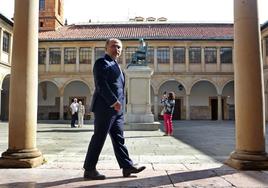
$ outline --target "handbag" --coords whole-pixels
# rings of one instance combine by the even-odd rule
[[[165,109],[164,107],[160,113],[160,115],[164,115]]]

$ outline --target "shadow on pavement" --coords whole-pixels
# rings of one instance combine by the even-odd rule
[[[71,132],[69,133],[76,132],[93,132],[93,130],[85,129],[75,128],[72,128],[68,129],[56,129],[42,130],[37,130],[38,133],[42,133],[43,131],[43,133],[52,132],[57,132],[61,133],[60,132],[64,133],[69,132],[67,133]]]
[[[174,121],[174,132],[173,137],[194,148],[213,158],[217,159],[229,156],[231,152],[235,150],[235,126],[233,121],[224,121],[220,122],[214,121]],[[161,126],[161,130],[163,130],[163,126]]]
[[[26,182],[18,182],[7,184],[1,184],[0,186],[15,187],[51,187],[55,186],[70,187],[77,185],[74,187],[157,187],[171,185],[179,184],[184,186],[188,185],[189,182],[199,180],[210,180],[214,177],[218,177],[235,173],[235,170],[226,170],[219,168],[210,169],[187,172],[166,172],[166,175],[157,176],[153,176],[142,178],[138,178],[140,179],[134,177],[130,180],[128,177],[127,179],[120,176],[109,177],[105,180],[91,181],[90,180],[86,181],[82,178],[75,178],[49,182],[44,183]],[[221,180],[227,186],[233,186],[227,181]],[[193,184],[190,185],[194,186]]]

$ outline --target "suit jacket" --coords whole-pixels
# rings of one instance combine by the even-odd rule
[[[118,100],[122,105],[121,111],[119,113],[123,113],[124,97],[124,93],[125,79],[123,74],[116,61],[113,60],[110,56],[106,54],[103,58],[98,59],[95,63],[93,68],[93,72],[95,85],[95,89],[92,100],[91,105],[91,111],[95,113],[97,112],[104,113],[104,112],[117,113],[111,106]]]

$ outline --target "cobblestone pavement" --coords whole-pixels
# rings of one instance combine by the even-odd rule
[[[176,121],[174,124],[174,136],[163,136],[162,125],[160,130],[156,131],[125,131],[126,142],[130,155],[134,162],[141,164],[146,165],[146,170],[134,176],[123,178],[122,173],[117,164],[113,151],[110,138],[108,137],[101,154],[97,168],[102,173],[106,175],[107,180],[90,181],[86,181],[82,178],[83,174],[83,163],[90,138],[93,133],[93,128],[92,124],[88,124],[81,128],[70,128],[69,124],[38,124],[37,141],[37,147],[42,151],[47,163],[39,167],[31,169],[0,169],[0,187],[111,187],[251,187],[268,187],[268,171],[238,171],[225,165],[224,162],[235,147],[235,133],[234,122],[230,121]],[[0,153],[4,152],[8,147],[8,124],[0,121]],[[268,144],[266,144],[266,152],[268,148]]]

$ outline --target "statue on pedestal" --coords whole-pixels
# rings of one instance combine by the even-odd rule
[[[146,58],[147,54],[147,46],[146,42],[144,42],[143,38],[140,38],[139,41],[140,44],[137,50],[132,56],[131,62],[127,65],[127,69],[130,66],[146,66],[147,64]]]

